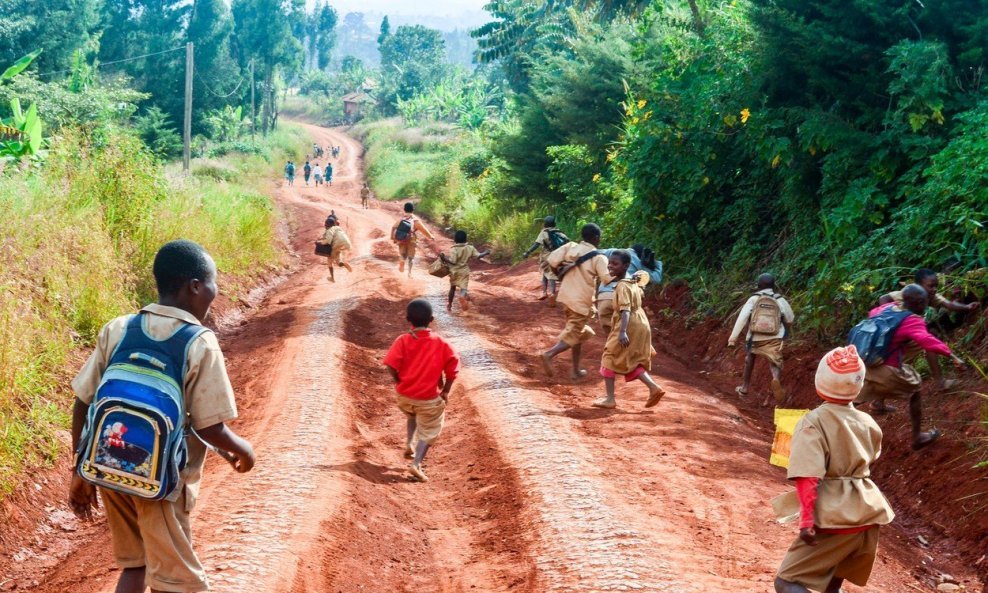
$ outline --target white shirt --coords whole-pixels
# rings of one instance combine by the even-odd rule
[[[318,165],[314,167],[312,171],[315,176],[322,176],[322,168]]]
[[[753,341],[765,341],[773,339],[781,339],[785,337],[786,329],[785,324],[790,324],[794,322],[794,313],[791,307],[784,297],[780,296],[771,289],[765,289],[757,292],[749,298],[741,310],[734,326],[729,342],[735,342],[743,329],[748,328],[751,314],[754,308],[755,303],[759,297],[764,295],[771,296],[776,296],[785,323],[781,325],[777,334],[773,336],[765,335],[757,335],[754,339],[749,329],[746,334],[746,341],[753,338]]]

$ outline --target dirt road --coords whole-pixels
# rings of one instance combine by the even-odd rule
[[[332,188],[278,186],[277,198],[289,220],[293,245],[306,265],[258,305],[246,324],[221,336],[242,410],[235,427],[253,441],[259,455],[255,472],[237,476],[223,462],[211,459],[194,522],[198,548],[216,591],[232,593],[543,591],[769,592],[775,569],[793,535],[793,527],[774,524],[767,500],[787,489],[782,472],[767,465],[768,429],[751,423],[692,372],[670,359],[656,360],[656,376],[669,393],[657,408],[643,410],[644,390],[618,387],[619,410],[606,412],[588,406],[603,390],[596,374],[581,383],[546,381],[532,355],[553,342],[562,324],[561,313],[533,299],[538,274],[480,264],[471,285],[477,308],[469,314],[445,314],[446,282],[426,275],[427,260],[450,241],[425,242],[412,280],[397,272],[397,252],[386,236],[398,215],[398,205],[374,202],[368,211],[360,208],[361,146],[340,132],[308,126],[316,141],[343,147]],[[414,296],[429,297],[438,311],[436,329],[454,343],[464,359],[464,373],[452,395],[446,432],[425,463],[432,480],[424,485],[408,481],[402,456],[403,418],[393,405],[389,379],[378,362],[393,339],[405,329],[404,303]],[[29,554],[6,582],[37,593],[111,591],[115,576],[105,534],[99,526],[78,532],[70,546]],[[930,589],[913,575],[928,575],[932,562],[888,528],[871,586],[847,591],[896,592]],[[309,252],[329,209],[336,210],[354,244],[352,275],[337,270],[337,283],[329,283],[324,265]],[[599,359],[602,338],[587,347],[587,366]]]

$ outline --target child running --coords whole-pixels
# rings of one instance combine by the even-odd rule
[[[236,403],[217,338],[212,332],[200,328],[217,293],[215,262],[200,246],[190,241],[173,241],[163,246],[154,257],[153,270],[159,296],[158,303],[145,306],[136,316],[117,317],[101,329],[95,349],[71,385],[76,395],[73,411],[72,430],[73,450],[78,451],[88,411],[102,385],[108,366],[123,368],[121,364],[133,364],[133,356],[118,358],[117,347],[126,339],[131,349],[149,339],[163,348],[175,348],[185,352],[184,377],[179,376],[183,401],[187,402],[188,425],[198,437],[187,437],[188,461],[179,474],[179,483],[171,495],[161,500],[150,500],[99,487],[117,565],[122,568],[116,593],[142,593],[149,587],[155,592],[196,592],[208,589],[205,571],[193,549],[189,519],[198,491],[207,449],[204,442],[222,451],[238,473],[250,472],[255,460],[251,445],[224,424],[237,416]],[[73,473],[68,502],[76,516],[88,520],[97,506],[97,488]],[[190,333],[194,336],[186,345],[170,343]]]
[[[641,380],[649,389],[649,397],[644,407],[650,408],[656,405],[665,393],[650,376],[651,360],[655,353],[651,343],[651,329],[649,321],[642,307],[643,286],[649,282],[649,275],[641,270],[631,277],[627,273],[632,260],[630,252],[626,250],[614,250],[608,261],[607,267],[611,277],[617,280],[614,292],[613,319],[607,323],[612,328],[605,344],[600,370],[605,382],[606,396],[593,404],[594,407],[612,409],[616,407],[615,392],[615,377],[622,374],[626,382]]]
[[[428,450],[440,435],[444,424],[445,412],[451,388],[459,370],[460,361],[456,353],[446,341],[432,333],[428,326],[433,322],[433,311],[431,305],[423,299],[415,299],[408,304],[405,317],[412,327],[411,331],[398,337],[384,357],[383,362],[393,379],[396,387],[398,408],[407,416],[405,458],[412,458],[410,473],[413,479],[424,482],[429,480],[422,468],[422,463]]]
[[[435,238],[426,226],[414,215],[414,205],[410,201],[404,205],[405,215],[392,227],[391,238],[399,247],[399,272],[404,271],[407,263],[407,273],[410,278],[412,274],[413,262],[416,254],[417,236],[419,232],[431,239]]]
[[[543,228],[532,245],[523,255],[523,259],[529,257],[536,249],[541,249],[539,257],[539,265],[542,276],[542,293],[539,300],[550,299],[550,306],[555,306],[558,293],[558,279],[548,262],[548,256],[557,248],[569,242],[569,238],[556,228],[556,220],[554,216],[546,216],[543,222]]]
[[[448,297],[447,311],[452,311],[452,305],[458,288],[460,292],[459,301],[462,309],[468,312],[470,300],[468,292],[468,287],[470,270],[468,265],[470,258],[484,258],[492,252],[488,249],[481,253],[472,245],[467,244],[467,232],[460,230],[455,232],[454,238],[455,244],[450,250],[451,254],[448,258],[442,252],[438,255],[449,268],[450,287]]]
[[[340,225],[339,221],[335,214],[331,214],[325,221],[325,231],[320,243],[331,246],[331,253],[327,260],[329,272],[329,280],[335,283],[334,268],[334,264],[344,268],[349,272],[353,272],[352,267],[348,263],[344,261],[344,252],[350,250],[352,246],[350,241],[347,235]]]
[[[819,363],[815,379],[816,390],[824,403],[806,415],[796,427],[792,440],[787,478],[795,481],[800,510],[799,535],[788,550],[774,583],[777,593],[806,593],[810,590],[826,593],[839,593],[845,579],[863,588],[867,584],[876,556],[880,525],[889,524],[895,517],[890,505],[870,477],[870,469],[881,453],[882,431],[871,416],[855,409],[852,403],[862,388],[866,369],[854,346],[832,350]]]
[[[786,398],[781,381],[784,339],[788,336],[789,328],[795,319],[793,310],[787,300],[776,292],[775,279],[773,275],[766,273],[760,275],[757,280],[757,291],[746,302],[739,314],[728,342],[728,347],[733,347],[743,330],[747,329],[745,346],[747,351],[743,373],[742,384],[735,389],[740,396],[747,395],[756,356],[764,358],[768,361],[772,377],[771,388],[777,405],[782,404]],[[767,395],[761,406],[769,406],[771,397]]]

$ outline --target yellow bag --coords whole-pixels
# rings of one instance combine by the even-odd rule
[[[775,419],[776,431],[771,451],[770,464],[788,469],[793,434],[797,423],[811,410],[803,409],[777,409],[775,411]]]

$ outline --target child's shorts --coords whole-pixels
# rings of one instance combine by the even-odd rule
[[[446,402],[440,397],[428,400],[415,399],[397,395],[397,403],[399,408],[407,417],[416,419],[416,433],[418,440],[431,445],[440,435],[444,425]]]
[[[800,584],[814,591],[824,592],[827,586],[834,577],[841,578],[862,587],[867,584],[876,556],[879,534],[877,525],[865,531],[851,534],[817,534],[817,546],[810,546],[797,537],[789,549],[779,570],[778,577],[786,581]]]
[[[186,489],[176,502],[150,501],[104,489],[99,489],[111,535],[114,558],[120,568],[133,568],[146,567],[146,585],[155,590],[182,593],[204,591],[208,589],[205,572],[192,547],[190,523],[190,514],[193,502]]]
[[[416,253],[416,242],[409,240],[401,242],[398,243],[399,248],[399,252],[400,258],[405,259],[411,259],[415,257]]]
[[[591,313],[580,314],[564,306],[566,319],[566,325],[560,335],[558,340],[571,347],[587,341],[593,337],[595,333],[589,325],[591,318]]]

